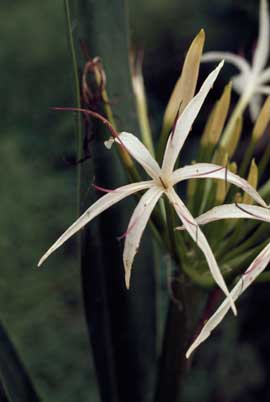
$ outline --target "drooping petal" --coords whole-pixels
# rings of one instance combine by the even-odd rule
[[[226,204],[219,206],[213,208],[201,215],[196,218],[196,222],[200,225],[204,225],[208,223],[223,219],[237,219],[241,218],[248,219],[254,219],[259,220],[270,223],[270,209],[268,208],[246,204],[241,203],[237,204]]]
[[[208,178],[225,180],[229,183],[233,184],[240,188],[253,198],[256,202],[265,207],[266,207],[266,203],[259,194],[246,180],[235,174],[229,171],[226,167],[213,164],[203,163],[198,163],[193,165],[188,165],[182,168],[178,169],[173,172],[172,179],[173,185],[181,181],[189,179],[204,178]]]
[[[256,49],[254,53],[253,64],[253,70],[257,73],[263,69],[266,64],[269,54],[269,38],[270,40],[269,31],[269,23],[268,6],[266,0],[260,0],[259,23],[259,29],[258,40]]]
[[[230,303],[231,307],[236,315],[236,310],[232,299],[230,295],[226,284],[217,264],[216,260],[206,238],[196,222],[186,207],[173,188],[172,188],[166,192],[168,198],[174,207],[177,214],[188,232],[192,238],[204,254],[208,264],[211,273],[218,286],[222,289],[226,296],[230,299]]]
[[[229,52],[218,52],[212,51],[214,52],[208,52],[203,55],[201,59],[202,62],[213,62],[221,60],[225,60],[225,62],[228,62],[232,64],[237,68],[244,74],[249,74],[250,72],[250,67],[246,60],[242,57]]]
[[[244,292],[263,271],[267,266],[270,261],[270,242],[252,262],[239,281],[231,291],[231,295],[234,301],[236,301],[240,295]],[[228,299],[226,299],[212,316],[206,323],[203,327],[200,333],[188,350],[185,357],[189,358],[192,352],[203,342],[209,337],[211,333],[223,319],[229,310],[230,306]]]
[[[260,86],[256,88],[256,92],[260,94],[270,95],[270,86]]]
[[[129,153],[144,169],[150,177],[155,178],[160,177],[161,173],[161,169],[156,161],[145,146],[137,137],[130,133],[123,132],[118,136],[120,141],[125,147]]]
[[[146,182],[133,183],[116,189],[100,198],[93,204],[69,227],[49,249],[43,256],[39,261],[38,266],[39,266],[57,249],[67,240],[71,237],[93,219],[98,215],[118,202],[124,198],[136,192],[147,189],[153,185],[153,181],[144,181]]]
[[[257,88],[256,87],[256,92],[251,99],[249,104],[249,108],[250,116],[253,122],[255,122],[258,116],[261,109],[262,103],[262,96],[259,94],[257,93],[259,92]]]
[[[153,210],[157,202],[163,193],[163,188],[156,186],[149,189],[142,197],[136,207],[131,217],[126,234],[124,250],[123,257],[124,266],[125,270],[125,277],[126,287],[129,288],[131,272],[133,261],[138,249],[143,232]]]
[[[174,131],[170,135],[168,139],[164,156],[163,160],[162,169],[164,176],[169,175],[172,171],[177,158],[180,151],[191,129],[193,123],[199,112],[206,97],[213,85],[223,65],[223,62],[221,62],[216,69],[211,72],[206,79],[197,95],[190,101],[178,119],[175,126]]]

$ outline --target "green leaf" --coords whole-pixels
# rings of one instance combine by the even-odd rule
[[[130,292],[126,290],[124,284],[124,273],[122,259],[122,246],[116,238],[127,229],[128,219],[134,205],[133,201],[124,200],[122,204],[104,213],[84,229],[82,237],[82,276],[83,296],[88,327],[91,340],[102,401],[110,402],[129,401],[150,401],[153,390],[154,372],[156,357],[156,294],[155,271],[152,256],[151,242],[144,238],[134,266]],[[77,29],[75,35],[77,48],[80,39],[84,41],[91,59],[97,56],[101,58],[106,76],[106,89],[115,122],[118,130],[126,130],[138,135],[139,128],[129,69],[128,42],[128,31],[125,2],[121,0],[80,0],[75,3],[80,11],[73,14]],[[105,187],[114,188],[127,181],[115,149],[108,151],[102,142],[109,137],[109,133],[97,122],[91,120],[90,133],[93,137],[91,144],[91,158],[81,165],[81,212],[101,194],[97,194],[89,187],[92,180]],[[97,104],[98,109],[102,114],[102,105]],[[80,70],[86,60],[81,60]]]
[[[28,375],[9,337],[2,324],[0,322],[0,377],[1,381],[0,388],[0,392],[1,402],[9,401],[10,402],[40,402],[40,398],[38,396]]]

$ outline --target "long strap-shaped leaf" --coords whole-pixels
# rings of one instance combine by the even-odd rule
[[[3,385],[0,380],[0,401],[3,402],[10,402],[10,400],[8,398],[7,394]]]
[[[82,240],[82,278],[85,309],[102,401],[110,402],[139,401],[143,402],[150,401],[154,378],[154,366],[156,358],[156,330],[155,281],[150,244],[143,240],[142,252],[136,257],[133,279],[130,292],[125,290],[122,257],[123,247],[115,238],[125,231],[129,219],[125,211],[130,204],[125,200],[124,208],[118,207],[105,213],[84,229]],[[139,130],[133,96],[129,69],[126,9],[124,0],[77,0],[82,15],[76,15],[74,20],[81,31],[79,35],[87,44],[90,56],[100,56],[106,73],[107,90],[118,130],[127,129],[139,135]],[[121,173],[122,169],[114,152],[106,150],[103,145],[104,128],[94,124],[94,139],[91,144],[92,158],[81,167],[81,205],[83,210],[97,198],[88,187],[94,176],[97,184],[110,188],[114,188],[126,182],[126,177]],[[105,138],[109,138],[107,132]]]
[[[26,371],[10,339],[2,324],[0,322],[0,398],[1,402],[41,402]]]

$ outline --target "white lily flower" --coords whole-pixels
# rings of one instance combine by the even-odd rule
[[[202,163],[184,167],[173,171],[174,166],[180,151],[191,129],[193,123],[206,97],[217,77],[223,65],[223,61],[208,76],[197,95],[192,99],[178,119],[173,130],[168,139],[161,169],[148,150],[137,137],[129,133],[123,132],[117,137],[116,142],[121,144],[129,153],[144,169],[151,178],[151,180],[127,185],[116,189],[103,196],[87,210],[78,219],[52,246],[39,261],[39,267],[48,256],[63,244],[69,238],[102,212],[126,197],[141,190],[147,190],[140,200],[131,217],[125,237],[123,260],[125,271],[125,280],[127,288],[129,287],[132,264],[138,249],[143,232],[152,212],[160,197],[164,194],[168,198],[187,231],[203,252],[205,256],[214,279],[226,296],[230,295],[211,249],[203,233],[186,207],[173,188],[176,183],[192,178],[212,178],[225,180],[236,185],[245,191],[256,201],[262,205],[266,205],[254,188],[250,186],[247,182],[231,172],[227,171],[225,167],[206,163]],[[235,308],[231,300],[232,307],[235,313]]]
[[[203,214],[196,219],[197,223],[202,225],[222,219],[232,219],[236,218],[255,219],[270,223],[270,209],[246,204],[229,204],[216,207]],[[247,269],[242,275],[241,278],[231,291],[231,296],[235,302],[239,297],[254,281],[263,271],[266,268],[270,261],[270,240],[269,243],[259,254],[253,261]],[[217,310],[205,324],[199,334],[186,353],[186,357],[189,358],[192,352],[203,342],[209,337],[211,333],[223,319],[231,307],[226,298]]]
[[[233,88],[238,94],[242,96],[242,105],[246,105],[249,104],[250,112],[253,121],[257,118],[261,104],[261,96],[265,94],[270,95],[270,69],[269,67],[265,69],[269,55],[269,38],[270,40],[269,31],[269,17],[267,0],[260,0],[259,23],[259,31],[257,45],[254,53],[253,60],[251,65],[241,56],[228,52],[207,52],[202,57],[202,61],[206,62],[210,62],[224,59],[226,61],[234,65],[238,69],[240,70],[240,74],[233,77]]]

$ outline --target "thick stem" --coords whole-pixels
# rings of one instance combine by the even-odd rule
[[[179,301],[175,304],[175,300],[170,301],[168,313],[165,328],[161,358],[160,359],[156,387],[155,402],[164,402],[168,401],[173,402],[180,402],[183,380],[186,370],[186,360],[185,355],[187,343],[187,318],[185,302],[185,296],[183,290],[183,286],[180,281],[176,281],[172,286],[172,290],[175,298]]]

